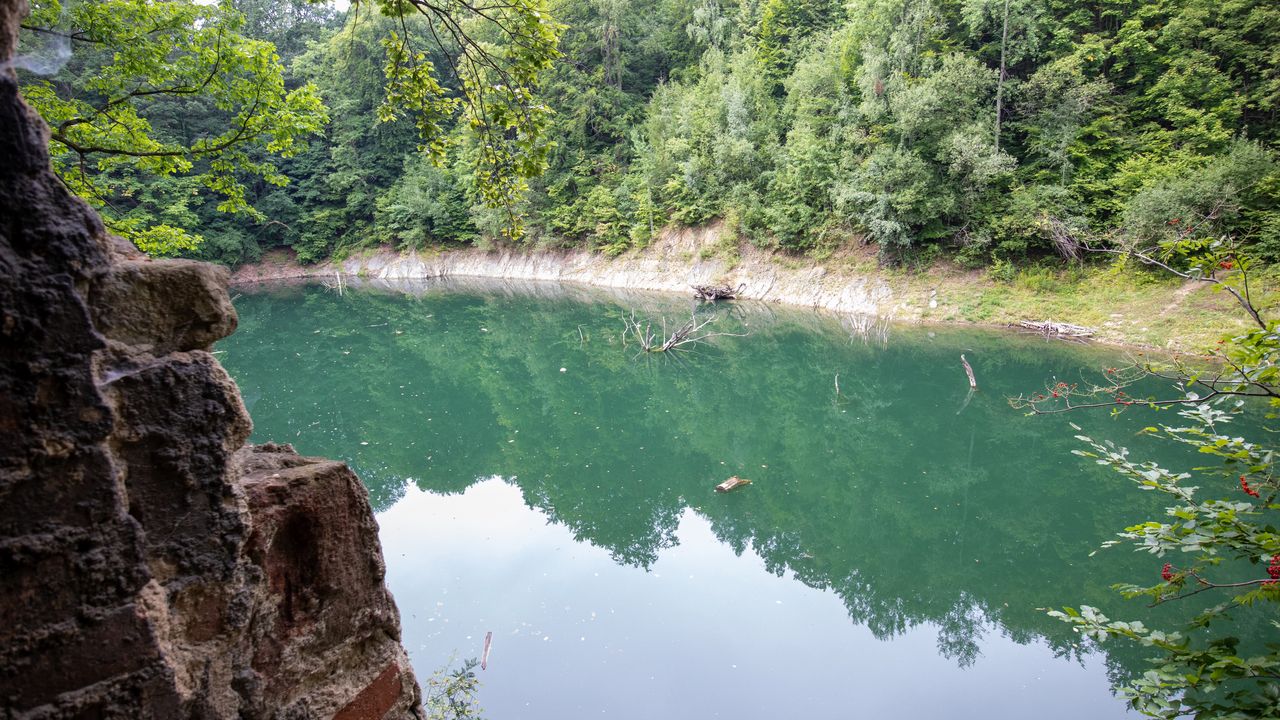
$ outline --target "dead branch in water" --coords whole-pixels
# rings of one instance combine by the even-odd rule
[[[849,333],[851,339],[859,339],[865,344],[869,345],[872,341],[881,346],[887,346],[890,333],[890,327],[891,319],[887,316],[883,316],[861,313],[855,313],[844,316],[841,321],[842,325]]]
[[[339,295],[343,295],[344,290],[346,286],[343,281],[342,276],[340,271],[335,270],[334,273],[335,283],[330,283],[327,281],[322,281],[322,285],[328,289],[332,290],[336,290]]]
[[[660,319],[661,327],[657,329],[651,321],[647,320],[642,323],[636,319],[633,311],[630,316],[624,319],[624,343],[628,336],[632,337],[645,352],[665,352],[701,342],[717,336],[743,337],[748,333],[710,332],[702,331],[718,318],[713,316],[700,321],[694,315],[685,323],[669,331],[665,316]]]
[[[739,284],[736,289],[726,285],[698,285],[692,286],[695,293],[695,297],[704,301],[715,301],[723,299],[734,299],[745,289],[745,284]]]

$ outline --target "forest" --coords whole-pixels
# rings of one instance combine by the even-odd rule
[[[468,34],[439,37],[414,57],[438,85],[430,97],[396,96],[401,105],[430,104],[427,116],[388,110],[405,59],[384,38],[434,31],[431,18],[387,15],[367,0],[344,10],[305,0],[225,0],[218,4],[173,3],[169,44],[189,50],[191,78],[167,87],[155,76],[185,72],[180,63],[159,68],[119,51],[128,41],[122,7],[149,5],[131,0],[110,0],[96,17],[80,3],[38,2],[24,42],[34,57],[56,53],[59,38],[71,38],[69,60],[52,74],[23,73],[24,91],[55,129],[52,147],[61,176],[102,211],[112,229],[157,255],[185,255],[232,265],[254,261],[271,248],[290,247],[301,262],[313,262],[376,245],[406,249],[512,241],[545,247],[588,247],[612,255],[643,247],[666,227],[720,222],[731,240],[819,258],[852,241],[875,244],[881,263],[921,262],[946,255],[967,268],[1072,255],[1078,247],[1148,246],[1189,237],[1231,237],[1265,262],[1280,260],[1280,6],[1261,0],[1068,1],[1028,0],[550,0],[542,71],[527,80],[542,114],[520,161],[522,179],[498,190],[476,155],[490,147],[460,109]],[[142,145],[125,154],[92,152],[120,146],[83,140],[75,131]],[[127,116],[87,124],[76,113],[84,107],[125,111]],[[501,45],[501,33],[464,20],[481,45]],[[246,82],[271,77],[271,103]],[[173,157],[155,149],[176,145],[197,151]]]

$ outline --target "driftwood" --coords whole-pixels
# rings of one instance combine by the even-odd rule
[[[1096,331],[1091,328],[1065,323],[1061,323],[1050,321],[1029,321],[1025,320],[1017,323],[1018,327],[1039,333],[1047,337],[1070,339],[1084,339],[1093,336]]]
[[[727,492],[743,486],[751,484],[752,481],[747,479],[743,479],[736,476],[733,476],[715,487],[715,492]]]
[[[736,299],[737,295],[741,293],[746,285],[740,283],[737,288],[733,288],[727,285],[698,285],[692,286],[696,298],[705,301],[715,301],[723,299]]]

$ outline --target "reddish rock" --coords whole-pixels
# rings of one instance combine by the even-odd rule
[[[396,703],[402,692],[401,687],[402,683],[399,666],[391,664],[347,705],[334,716],[333,720],[382,720]]]
[[[400,646],[399,612],[384,585],[385,568],[377,539],[377,529],[363,484],[345,464],[320,458],[301,457],[288,444],[244,448],[236,457],[243,473],[239,484],[249,510],[251,528],[244,552],[263,573],[268,591],[252,622],[253,648],[252,669],[261,679],[261,691],[279,707],[296,705],[310,712],[299,717],[328,717],[344,706],[382,707],[382,714],[367,717],[405,717],[417,702],[417,687],[411,672],[396,671],[392,679],[383,678],[388,667],[409,668],[409,661]],[[332,692],[332,676],[339,667],[350,686]]]

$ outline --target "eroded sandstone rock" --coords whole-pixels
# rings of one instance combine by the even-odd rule
[[[328,717],[334,713],[352,720],[406,715],[417,692],[405,653],[401,650],[398,612],[383,583],[385,570],[377,539],[377,529],[363,484],[344,463],[298,456],[291,446],[268,445],[243,449],[236,458],[244,473],[240,482],[252,519],[246,553],[264,573],[269,595],[253,619],[253,670],[261,679],[262,693],[286,703],[292,717]],[[354,675],[354,684],[364,689],[356,696],[333,686],[332,675],[339,668]]]
[[[96,328],[107,338],[141,348],[150,348],[154,354],[210,348],[215,341],[230,334],[236,327],[237,317],[224,289],[229,281],[229,270],[206,263],[178,260],[154,261],[144,259],[113,263],[109,269],[96,278],[90,294]]]
[[[377,531],[362,484],[343,464],[300,457],[284,446],[241,450],[251,428],[237,389],[208,349],[236,327],[223,270],[197,263],[149,260],[105,232],[95,213],[68,193],[49,170],[46,127],[21,100],[12,70],[0,68],[0,718],[262,718],[370,720],[419,716],[418,688],[399,640],[399,616],[386,587]],[[0,61],[9,59],[23,6],[16,0],[0,0]]]

